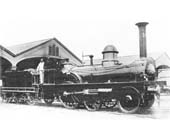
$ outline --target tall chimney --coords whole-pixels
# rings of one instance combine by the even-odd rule
[[[146,25],[149,23],[147,22],[140,22],[135,24],[138,26],[139,30],[139,39],[140,53],[140,58],[145,57],[147,57],[147,52],[146,39]]]
[[[93,65],[93,58],[94,56],[93,55],[89,55],[90,61],[90,65]]]

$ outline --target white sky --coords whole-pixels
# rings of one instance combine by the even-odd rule
[[[146,29],[147,37],[147,46],[148,52],[153,52],[166,51],[170,57],[170,11],[170,7],[169,0],[59,0],[10,0],[0,0],[0,44],[5,47],[32,41],[56,37],[60,41],[81,59],[82,51],[84,51],[84,54],[93,54],[97,58],[101,58],[102,54],[101,53],[105,46],[109,44],[112,44],[116,46],[119,52],[119,56],[139,54],[139,40],[138,29],[135,23],[143,21],[150,22]]]

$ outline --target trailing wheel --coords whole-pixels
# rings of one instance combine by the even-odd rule
[[[27,94],[26,104],[30,105],[34,105],[36,103],[35,98],[33,95],[29,94]]]
[[[7,103],[7,98],[6,94],[2,94],[1,98],[1,102]]]
[[[14,97],[11,97],[7,98],[7,103],[18,103],[18,99]]]
[[[121,94],[121,96],[118,102],[119,109],[123,112],[126,113],[132,113],[136,112],[139,108],[140,102],[141,99],[137,90],[133,88],[124,88],[124,89]]]
[[[62,103],[65,108],[74,109],[78,107],[79,105],[78,101],[79,101],[77,97],[74,95],[65,95],[67,96],[63,95],[58,97],[60,98],[59,99],[61,103]]]
[[[18,98],[16,93],[12,93],[11,96],[7,97],[7,103],[18,103]]]

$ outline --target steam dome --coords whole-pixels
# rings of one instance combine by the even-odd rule
[[[115,65],[115,61],[117,61],[117,54],[119,53],[115,46],[111,45],[107,45],[104,49],[102,53],[103,55],[103,61],[102,62],[104,66],[110,66]]]

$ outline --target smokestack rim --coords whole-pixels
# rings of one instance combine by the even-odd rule
[[[147,22],[139,22],[134,25],[137,25],[139,27],[145,26],[150,23]]]

